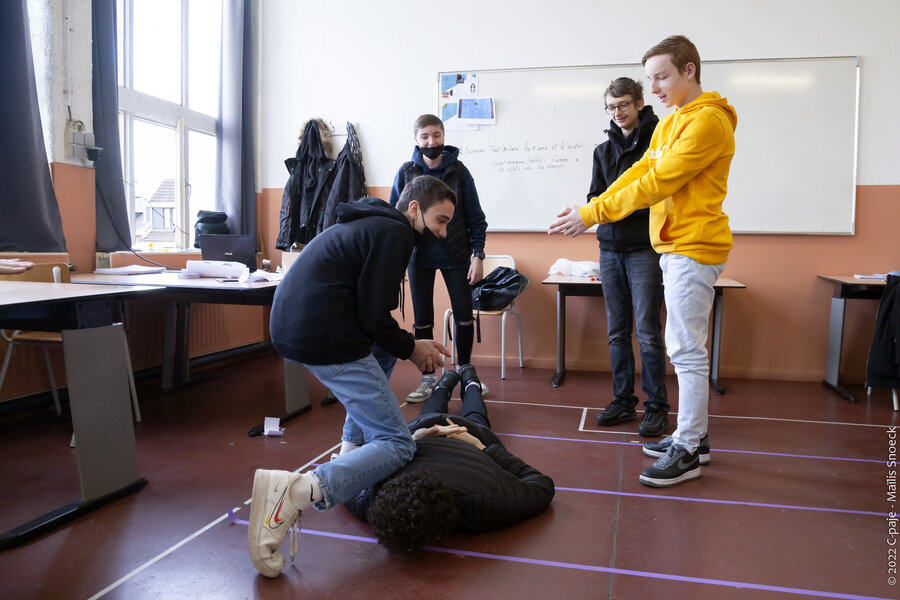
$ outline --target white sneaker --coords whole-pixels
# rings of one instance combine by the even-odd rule
[[[412,392],[407,397],[407,402],[412,403],[418,403],[423,402],[428,399],[432,395],[435,385],[436,380],[434,376],[423,376],[420,385]]]
[[[480,382],[482,394],[482,396],[486,396],[489,391],[489,387],[485,384],[486,383]]]
[[[258,469],[255,474],[253,486],[249,525],[248,541],[251,559],[254,565],[262,575],[273,578],[279,575],[286,561],[279,548],[289,531],[291,532],[290,555],[292,562],[297,552],[297,534],[299,530],[301,512],[290,500],[289,490],[292,483],[302,475],[287,471]]]

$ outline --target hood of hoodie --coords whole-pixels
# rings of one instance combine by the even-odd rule
[[[386,201],[373,197],[366,197],[355,201],[337,204],[337,221],[340,223],[345,223],[363,218],[374,217],[383,217],[392,219],[403,223],[409,227],[412,227],[404,214],[398,210],[392,207]]]
[[[688,115],[707,108],[714,108],[723,112],[731,123],[733,130],[736,129],[737,121],[737,115],[734,107],[727,103],[727,98],[722,97],[716,92],[705,92],[696,99],[677,110],[678,116]]]
[[[659,120],[651,105],[645,105],[640,112],[638,124],[626,138],[623,133],[621,128],[614,120],[610,119],[610,128],[603,131],[621,147],[627,150],[637,143],[639,138],[649,139],[652,132]]]
[[[414,147],[411,160],[423,169],[424,174],[433,174],[441,171],[458,161],[459,153],[459,148],[445,144],[442,154],[442,161],[440,165],[433,169],[429,168],[425,163],[418,146]]]

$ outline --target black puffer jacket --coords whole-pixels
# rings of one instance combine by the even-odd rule
[[[552,501],[555,491],[553,480],[508,452],[496,436],[489,428],[458,415],[431,413],[420,416],[409,423],[410,432],[439,423],[444,425],[448,416],[458,425],[463,425],[487,447],[482,451],[463,441],[442,437],[429,437],[417,441],[417,449],[411,462],[398,470],[397,474],[427,470],[439,478],[454,493],[461,520],[457,527],[458,531],[481,532],[502,528],[538,515],[545,511]],[[366,511],[381,484],[363,491],[345,505],[358,518],[366,522]]]
[[[610,139],[596,147],[593,157],[593,173],[590,190],[587,195],[587,200],[601,195],[614,181],[643,156],[649,146],[653,132],[659,120],[651,106],[645,106],[641,111],[639,124],[627,138],[623,136],[621,128],[614,122],[610,121],[610,129],[606,131]],[[652,248],[649,237],[649,208],[636,211],[621,221],[598,225],[597,233],[600,249],[627,252]]]
[[[430,175],[439,178],[457,193],[457,205],[454,215],[447,228],[447,238],[434,244],[426,251],[420,253],[417,248],[414,254],[414,265],[425,268],[467,267],[472,252],[484,252],[487,224],[472,176],[462,162],[458,160],[459,149],[453,146],[445,146],[441,163],[436,169],[429,169],[425,164],[418,147],[414,148],[412,160],[402,165],[395,177],[390,196],[390,205],[395,206],[407,182],[422,174]]]
[[[880,387],[900,388],[900,276],[890,275],[889,274],[876,317],[876,325],[867,365],[867,386]]]

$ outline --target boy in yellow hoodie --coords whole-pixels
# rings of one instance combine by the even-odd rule
[[[564,208],[548,231],[576,237],[595,224],[620,220],[639,208],[650,207],[650,236],[653,247],[661,256],[667,314],[665,336],[667,351],[678,378],[679,396],[677,428],[673,435],[643,446],[643,453],[659,459],[639,476],[642,483],[660,488],[675,485],[700,476],[700,464],[709,463],[708,416],[708,320],[714,297],[714,285],[724,266],[733,243],[727,215],[722,210],[728,175],[735,148],[734,135],[737,119],[735,110],[716,92],[703,93],[700,82],[700,56],[694,44],[684,36],[670,36],[646,52],[642,60],[652,91],[665,106],[677,109],[658,123],[646,154],[620,177],[605,192],[580,208],[574,205]]]

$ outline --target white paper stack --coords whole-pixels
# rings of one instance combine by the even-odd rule
[[[245,272],[249,272],[248,267],[242,263],[222,261],[194,260],[188,260],[186,264],[184,272],[189,273],[197,273],[200,277],[219,278],[241,278]]]

